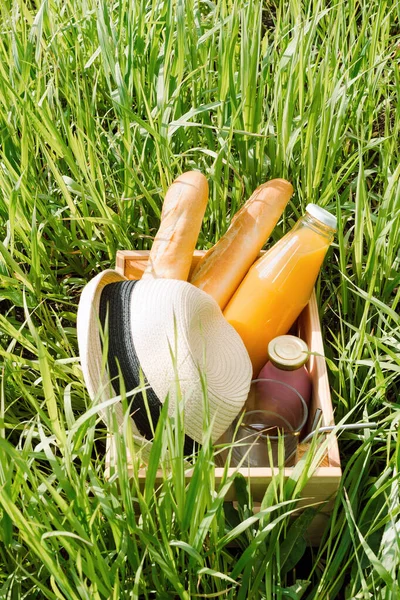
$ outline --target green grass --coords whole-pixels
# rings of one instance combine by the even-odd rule
[[[115,3],[91,0],[3,0],[0,13],[0,599],[219,598],[395,599],[400,596],[399,420],[400,362],[399,307],[400,224],[399,143],[400,123],[400,11],[397,3],[383,0],[309,0],[273,1],[121,0]],[[276,176],[292,180],[296,192],[271,238],[277,241],[312,201],[338,214],[339,234],[328,256],[317,287],[336,420],[378,420],[378,432],[343,433],[340,444],[345,476],[320,548],[306,549],[303,533],[316,507],[293,519],[296,499],[311,473],[311,455],[285,484],[279,473],[267,489],[260,513],[254,514],[246,480],[228,478],[214,494],[214,453],[207,442],[195,462],[193,480],[186,486],[181,453],[167,418],[155,436],[154,459],[165,456],[167,444],[176,456],[172,473],[166,472],[156,495],[150,474],[144,490],[138,486],[138,460],[130,481],[124,452],[120,451],[115,475],[104,478],[105,428],[89,405],[77,357],[76,308],[82,286],[99,271],[113,265],[117,249],[148,249],[158,226],[162,199],[168,186],[182,170],[200,169],[209,179],[210,199],[198,247],[210,247],[226,230],[234,213],[259,183]],[[237,509],[224,502],[224,492],[234,485],[239,501]],[[121,450],[132,444],[128,427],[116,437]]]

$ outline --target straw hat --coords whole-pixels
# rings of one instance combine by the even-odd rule
[[[187,282],[168,279],[129,280],[112,270],[106,270],[98,275],[84,287],[79,304],[77,320],[77,330],[81,364],[86,385],[92,401],[102,402],[120,394],[120,383],[122,379],[126,393],[138,387],[142,375],[149,386],[145,393],[154,429],[164,400],[169,397],[168,413],[174,416],[178,388],[184,401],[185,452],[191,453],[194,444],[201,442],[203,429],[204,401],[202,382],[206,381],[209,417],[213,424],[212,439],[216,440],[223,434],[242,408],[247,397],[252,375],[252,366],[242,340],[234,329],[224,318],[218,305],[212,297]],[[152,430],[144,398],[140,392],[133,397],[131,414],[135,433],[138,439],[152,439]],[[118,423],[122,425],[124,417],[121,402],[112,406]],[[103,412],[106,421],[111,418],[111,413]]]

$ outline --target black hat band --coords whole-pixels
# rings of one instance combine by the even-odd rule
[[[112,385],[116,394],[120,396],[120,384],[119,375],[121,371],[126,393],[140,386],[140,364],[131,335],[131,296],[137,280],[124,280],[108,284],[103,288],[100,299],[99,314],[101,326],[104,332],[107,318],[108,318],[108,367]],[[141,435],[149,440],[153,439],[152,429],[142,392],[138,392],[134,397],[132,406],[133,410],[132,417]],[[152,388],[147,386],[149,385],[142,371],[145,382],[147,403],[154,431],[156,427],[162,407],[162,403]],[[198,445],[189,437],[185,435],[184,450],[185,454],[191,454]]]

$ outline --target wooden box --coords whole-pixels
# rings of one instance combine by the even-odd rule
[[[319,407],[322,411],[322,425],[334,425],[334,419],[322,339],[320,323],[315,294],[313,293],[309,303],[298,318],[297,325],[297,334],[305,340],[312,354],[307,366],[311,375],[313,388],[310,410],[311,418]],[[328,502],[313,522],[308,532],[309,543],[318,543],[326,521],[333,505],[332,501],[338,489],[342,475],[337,438],[333,437],[322,465],[317,468],[303,490],[304,501],[300,500],[299,506],[316,502]],[[149,251],[118,251],[116,262],[116,270],[130,279],[140,279],[145,267],[149,255]],[[241,468],[240,472],[250,481],[254,502],[259,502],[263,497],[266,489],[272,478],[272,468]],[[200,258],[204,255],[204,251],[195,251],[193,258],[192,269],[196,265]],[[216,468],[215,479],[217,486],[223,474],[223,468]],[[290,476],[292,468],[285,468],[284,477]],[[234,491],[232,487],[230,494],[226,499],[233,500]],[[112,456],[112,448],[109,447],[108,457]],[[146,473],[144,469],[142,476],[145,480]]]

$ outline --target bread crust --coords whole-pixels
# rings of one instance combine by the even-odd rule
[[[183,280],[187,281],[194,252],[208,200],[208,182],[204,175],[197,171],[190,171],[184,173],[177,178],[168,189],[163,204],[160,227],[154,240],[147,266],[142,278],[165,278]]]
[[[274,228],[293,193],[293,187],[289,182],[283,179],[273,179],[259,186],[234,217],[229,228],[222,238],[207,252],[194,271],[190,280],[192,284],[213,296],[223,310],[253,263]]]

